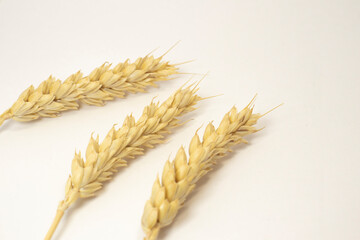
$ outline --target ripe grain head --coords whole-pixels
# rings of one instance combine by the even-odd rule
[[[0,126],[6,119],[11,119],[24,122],[38,119],[42,117],[47,117],[51,118],[58,117],[61,112],[69,110],[78,109],[80,102],[90,105],[102,106],[108,101],[118,98],[123,98],[129,93],[145,92],[147,87],[152,86],[156,86],[156,82],[170,80],[169,76],[178,73],[178,68],[173,64],[162,60],[163,56],[156,58],[148,55],[143,58],[138,58],[133,64],[128,60],[113,67],[109,64],[105,63],[92,71],[89,75],[84,77],[80,71],[70,76],[63,82],[51,76],[37,87],[31,86],[22,93],[14,104],[0,116]]]
[[[167,161],[164,167],[161,179],[157,178],[153,186],[150,199],[146,202],[142,219],[142,227],[146,235],[145,240],[153,240],[157,239],[160,229],[172,223],[178,212],[185,202],[186,198],[193,190],[200,179],[211,170],[218,159],[224,156],[231,150],[231,146],[242,143],[247,143],[244,137],[257,131],[259,131],[253,126],[262,115],[253,113],[253,100],[251,103],[239,112],[234,106],[223,118],[218,128],[216,130],[212,123],[208,124],[203,135],[202,141],[196,132],[190,143],[189,150],[189,156],[188,158],[183,147],[180,148],[172,162]]]
[[[91,137],[86,151],[84,160],[80,152],[76,153],[72,161],[71,170],[71,174],[67,181],[65,189],[65,196],[58,206],[57,215],[45,239],[50,239],[56,228],[65,210],[71,206],[78,198],[86,198],[94,196],[96,192],[102,188],[103,183],[110,180],[119,167],[126,166],[127,160],[132,159],[139,155],[143,155],[146,148],[152,148],[156,145],[162,143],[166,134],[170,133],[171,129],[181,124],[178,117],[195,109],[194,105],[202,98],[195,93],[198,91],[197,85],[192,85],[179,89],[164,102],[160,105],[152,101],[149,105],[145,107],[141,116],[138,121],[131,115],[126,118],[122,126],[117,129],[113,126],[102,142],[99,142],[99,137]]]

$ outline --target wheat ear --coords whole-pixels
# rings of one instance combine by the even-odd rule
[[[103,106],[105,102],[117,98],[124,98],[127,93],[145,92],[145,88],[149,86],[156,86],[155,82],[168,80],[170,75],[176,74],[178,69],[176,66],[162,60],[163,56],[156,58],[148,55],[143,58],[138,58],[133,64],[128,60],[111,68],[111,64],[105,63],[91,72],[88,76],[84,77],[80,71],[72,75],[62,82],[51,76],[40,84],[38,88],[31,86],[22,93],[14,104],[0,116],[0,126],[6,120],[10,118],[17,121],[31,121],[43,117],[57,117],[61,112],[72,109],[79,109],[79,101],[89,105]]]
[[[178,210],[182,207],[187,197],[195,187],[196,182],[211,170],[217,159],[224,156],[227,152],[231,151],[230,147],[236,144],[248,142],[243,137],[259,130],[253,126],[262,115],[258,114],[253,114],[253,101],[239,113],[234,106],[230,112],[225,115],[216,131],[212,123],[208,124],[205,130],[202,142],[197,134],[192,138],[189,149],[189,158],[187,158],[183,146],[179,149],[175,158],[172,162],[167,161],[163,170],[161,181],[157,178],[153,186],[150,199],[146,202],[142,219],[142,227],[146,235],[145,240],[156,240],[160,229],[172,223],[177,214]]]
[[[79,198],[85,198],[94,196],[96,191],[102,188],[103,182],[110,180],[112,175],[116,172],[119,167],[126,166],[127,161],[125,160],[134,158],[138,155],[143,155],[145,148],[152,148],[156,145],[163,142],[164,135],[170,132],[171,129],[180,125],[178,117],[195,109],[194,105],[201,99],[196,93],[198,90],[197,85],[192,84],[188,87],[179,89],[163,103],[159,107],[159,104],[152,101],[151,104],[145,107],[142,115],[136,123],[132,115],[126,117],[122,127],[117,130],[113,126],[101,144],[99,144],[99,136],[95,140],[92,136],[86,151],[86,160],[85,163],[80,153],[75,153],[71,168],[71,174],[67,181],[65,189],[65,198],[60,203],[57,210],[57,214],[45,238],[47,240],[51,238],[65,210]]]

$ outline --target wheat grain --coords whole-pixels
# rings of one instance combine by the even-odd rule
[[[197,85],[179,89],[163,103],[159,107],[159,104],[152,101],[151,104],[145,107],[142,115],[136,123],[135,118],[131,115],[126,118],[122,127],[117,130],[113,126],[101,144],[99,144],[99,136],[95,140],[92,136],[86,151],[86,160],[85,163],[80,153],[76,153],[71,165],[71,173],[66,184],[64,200],[60,202],[55,219],[45,239],[50,239],[54,232],[65,210],[79,198],[85,198],[94,196],[95,192],[102,188],[103,182],[110,180],[112,175],[116,172],[119,167],[126,166],[127,162],[126,159],[131,159],[144,153],[145,148],[152,148],[156,145],[163,142],[164,135],[170,132],[171,129],[179,125],[178,117],[195,109],[194,106],[202,98],[195,94],[198,90]]]
[[[231,150],[230,147],[236,144],[248,142],[243,137],[259,130],[253,126],[262,115],[258,114],[253,114],[253,100],[249,105],[239,112],[233,107],[230,112],[225,115],[216,131],[212,123],[208,123],[201,142],[197,132],[192,139],[189,148],[189,158],[187,158],[183,146],[179,149],[175,158],[172,162],[167,161],[163,170],[161,181],[157,178],[153,186],[150,199],[146,202],[142,219],[142,227],[146,235],[145,240],[153,240],[157,239],[160,229],[172,223],[177,214],[178,210],[182,207],[187,197],[195,187],[197,181],[211,170],[218,158],[222,157]]]
[[[57,117],[61,112],[72,109],[79,109],[79,101],[88,105],[103,106],[105,102],[117,98],[124,98],[127,93],[145,92],[146,87],[151,86],[156,86],[155,82],[168,80],[170,75],[176,74],[178,69],[175,65],[162,61],[163,56],[156,58],[148,55],[143,58],[139,58],[133,63],[127,60],[110,69],[111,65],[105,63],[91,72],[88,76],[84,77],[80,71],[72,75],[62,82],[51,76],[40,84],[38,88],[31,86],[22,93],[14,104],[0,116],[0,126],[5,120],[10,119],[18,121],[30,121],[38,119],[42,117]]]

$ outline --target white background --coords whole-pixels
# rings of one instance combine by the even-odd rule
[[[249,139],[251,143],[245,147],[235,148],[235,153],[220,162],[216,169],[201,181],[172,225],[163,231],[159,239],[218,239],[277,240],[360,239],[360,129],[359,125],[360,55],[360,2],[355,0],[278,1],[222,1],[167,1],[163,0],[139,1],[104,0],[100,1],[31,1],[1,0],[0,5],[0,109],[5,110],[11,106],[21,92],[31,84],[37,85],[52,74],[61,80],[80,69],[86,74],[106,61],[117,63],[128,58],[134,60],[160,46],[155,55],[159,56],[180,39],[180,44],[164,58],[174,63],[196,58],[195,62],[181,66],[181,71],[195,73],[211,72],[201,84],[200,96],[225,95],[201,102],[198,110],[181,119],[192,120],[169,136],[169,142],[147,152],[145,156],[132,161],[92,199],[80,201],[66,213],[53,239],[143,239],[140,221],[144,205],[149,196],[153,182],[170,154],[174,156],[178,148],[183,144],[187,147],[194,132],[202,124],[214,120],[216,126],[222,117],[234,104],[239,108],[245,106],[254,95],[258,93],[255,110],[262,113],[284,101],[284,106],[260,120],[258,127],[267,127]],[[147,94],[130,95],[127,99],[114,101],[101,108],[85,106],[79,111],[70,111],[55,119],[44,119],[30,123],[6,122],[0,129],[0,181],[1,185],[0,212],[0,239],[43,239],[54,216],[58,202],[63,198],[65,184],[75,149],[85,151],[91,132],[99,133],[101,140],[114,123],[121,123],[127,114],[132,112],[138,117],[144,107],[156,94],[161,102],[188,79],[183,74],[178,79],[160,84],[160,89],[151,88]]]

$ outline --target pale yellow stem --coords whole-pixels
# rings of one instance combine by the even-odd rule
[[[57,208],[57,213],[49,230],[47,234],[46,235],[44,240],[50,240],[52,237],[65,211],[63,206],[63,202],[62,201],[59,205],[58,210]]]
[[[5,111],[1,116],[0,114],[0,127],[2,125],[4,121],[11,118],[11,115],[9,111]]]

